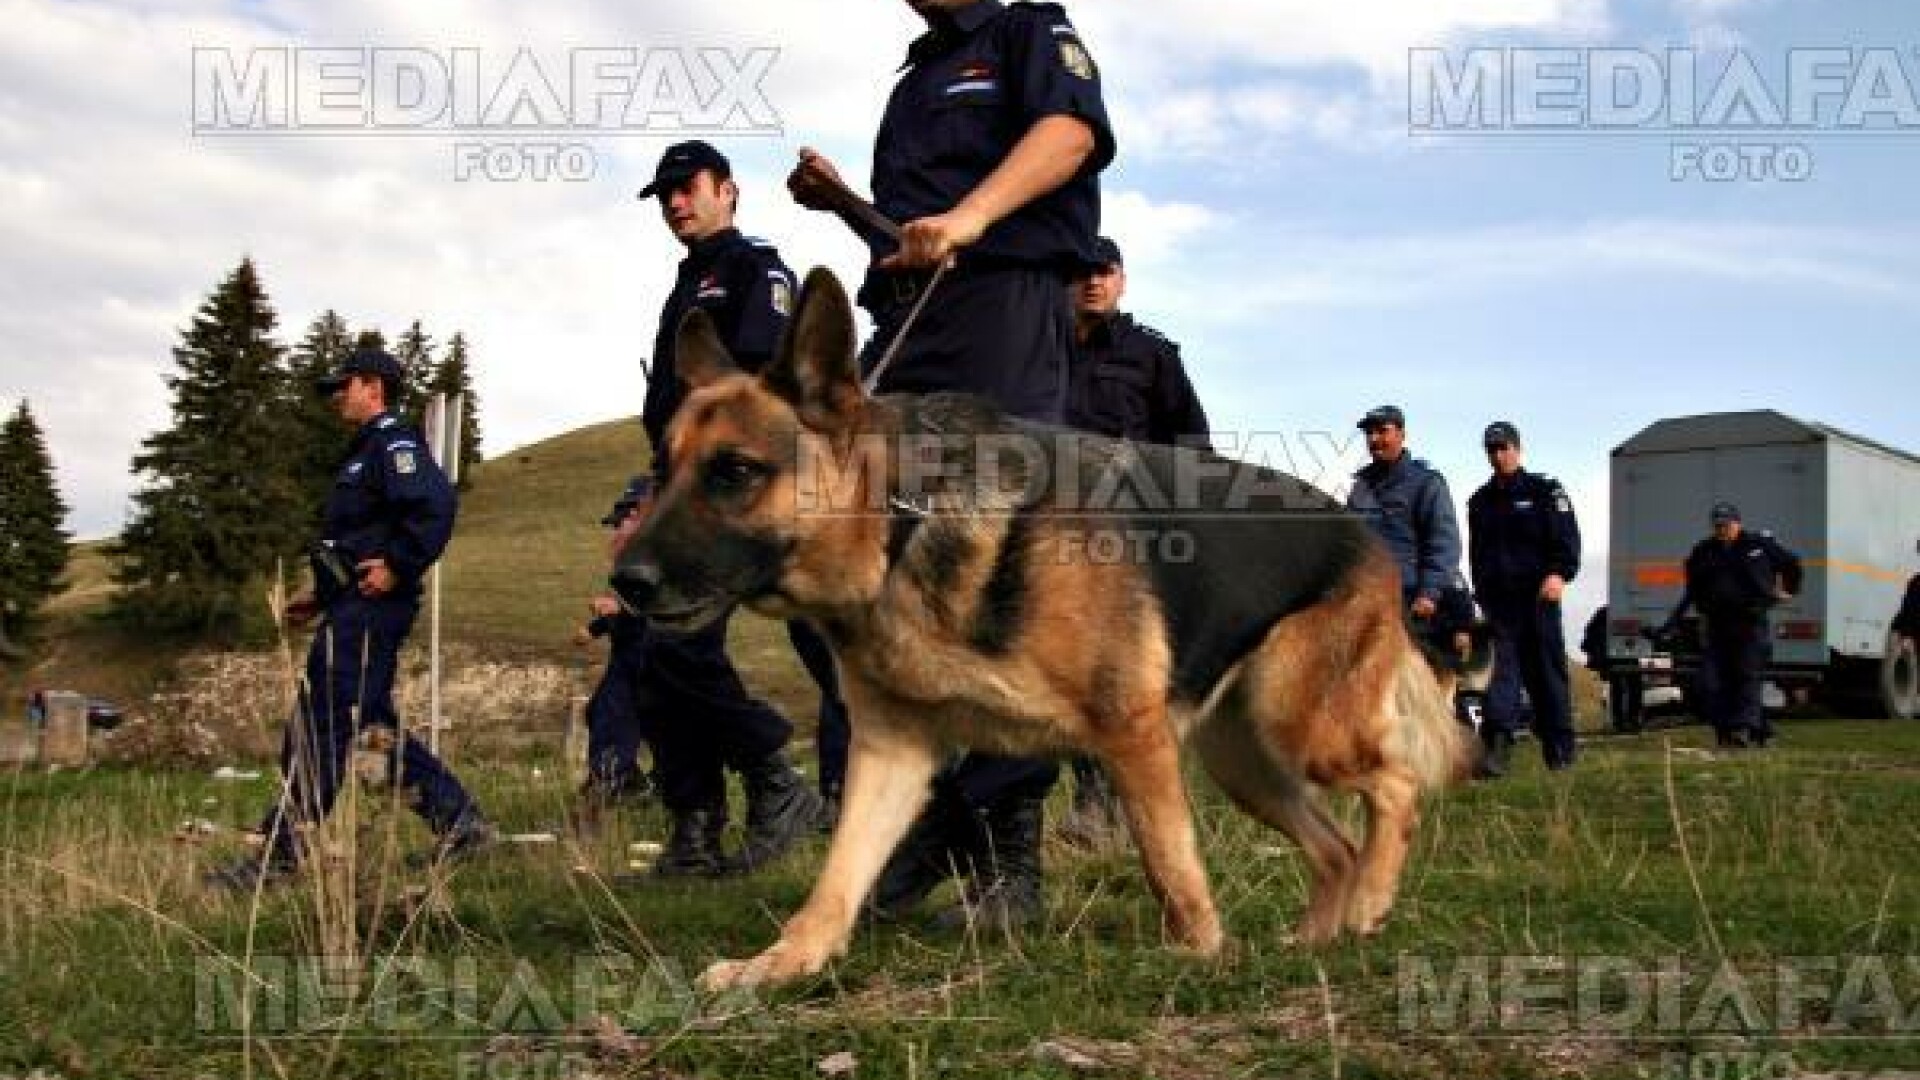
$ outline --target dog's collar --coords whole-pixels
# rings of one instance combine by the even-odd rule
[[[887,500],[890,516],[887,546],[887,557],[889,570],[901,562],[915,532],[933,513],[931,498],[916,502],[904,496],[890,495]]]

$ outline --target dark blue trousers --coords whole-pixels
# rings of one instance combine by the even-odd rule
[[[295,855],[294,826],[321,822],[336,802],[358,731],[365,726],[380,726],[402,731],[392,699],[398,652],[413,624],[418,605],[412,598],[368,600],[354,595],[333,601],[310,647],[306,667],[307,686],[297,715],[283,742],[281,766],[290,788],[285,814],[268,811],[266,831],[279,854]],[[451,772],[428,750],[425,741],[409,737],[402,740],[397,781],[411,796],[411,805],[437,834],[445,831],[472,807],[472,800]]]
[[[652,727],[656,777],[664,804],[673,813],[725,806],[725,768],[743,771],[784,748],[791,736],[791,723],[771,706],[750,696],[726,651],[726,636],[730,615],[691,635],[652,634],[646,652],[643,682],[659,715]]]
[[[1705,621],[1705,646],[1700,677],[1708,720],[1722,738],[1745,733],[1764,740],[1772,737],[1772,726],[1764,712],[1762,694],[1763,676],[1771,651],[1767,622],[1762,619],[1708,617]]]
[[[644,619],[621,615],[614,620],[607,666],[586,707],[588,780],[590,787],[601,795],[614,796],[631,789],[638,779],[640,746],[653,741],[652,725],[657,723],[658,710],[653,689],[645,680],[649,632]]]
[[[827,642],[811,624],[803,620],[791,620],[786,624],[791,645],[820,691],[816,747],[819,791],[823,794],[837,796],[844,787],[851,734],[848,710],[842,697],[835,662]]]
[[[1494,632],[1494,667],[1486,698],[1482,729],[1483,737],[1511,739],[1520,726],[1522,711],[1521,691],[1523,686],[1532,706],[1533,728],[1549,768],[1572,765],[1576,752],[1560,604],[1541,601],[1536,595],[1527,594],[1516,597],[1481,597],[1481,605]]]

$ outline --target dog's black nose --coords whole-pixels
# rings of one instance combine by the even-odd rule
[[[610,578],[611,587],[630,610],[639,613],[647,611],[658,596],[662,580],[662,573],[659,565],[648,562],[634,562],[617,566]]]

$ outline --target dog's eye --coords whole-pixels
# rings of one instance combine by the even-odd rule
[[[735,453],[721,453],[710,459],[705,470],[705,482],[710,492],[717,496],[735,496],[745,493],[765,478],[771,470],[765,464]]]

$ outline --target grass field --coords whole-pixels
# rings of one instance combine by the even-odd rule
[[[633,839],[659,837],[654,811],[624,812],[597,843],[516,845],[442,878],[404,869],[390,853],[425,843],[417,824],[366,793],[335,842],[357,850],[354,896],[340,867],[251,905],[202,891],[196,872],[226,853],[267,796],[269,778],[223,782],[202,774],[107,771],[0,778],[0,1075],[119,1076],[860,1077],[1677,1076],[1885,1075],[1920,1061],[1920,725],[1828,721],[1789,725],[1783,750],[1726,757],[1700,748],[1699,728],[1591,742],[1578,770],[1550,777],[1530,759],[1512,780],[1463,790],[1430,806],[1396,915],[1379,938],[1308,952],[1286,941],[1303,896],[1303,863],[1289,844],[1223,807],[1202,783],[1201,826],[1217,895],[1236,942],[1222,962],[1186,961],[1159,948],[1155,908],[1133,859],[1052,850],[1047,925],[1010,942],[991,933],[944,936],[914,925],[869,929],[816,984],[755,999],[701,1000],[685,980],[714,958],[756,948],[803,895],[819,847],[754,881],[609,886]],[[560,818],[568,782],[550,762],[477,769],[483,800],[510,831],[543,827]],[[248,955],[260,980],[249,1010],[242,1003]],[[188,819],[203,819],[218,832],[175,838]]]

